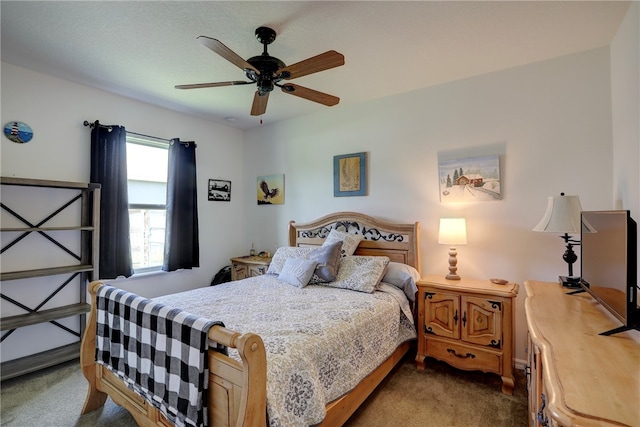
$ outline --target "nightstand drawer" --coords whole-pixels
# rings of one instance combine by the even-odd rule
[[[248,256],[250,257],[239,257],[231,259],[232,265],[231,277],[232,281],[263,275],[267,272],[272,258],[269,257]]]
[[[253,277],[263,275],[267,273],[268,267],[267,265],[261,266],[251,265],[249,266],[248,267],[248,274],[247,272],[248,277]]]
[[[232,280],[240,280],[249,277],[248,274],[248,268],[246,264],[235,264],[235,262],[232,266]]]
[[[484,372],[489,372],[502,374],[502,357],[500,353],[489,350],[484,350],[474,346],[467,346],[463,344],[455,342],[440,340],[436,338],[423,338],[425,342],[426,355],[443,361],[459,369],[472,370],[480,370]]]

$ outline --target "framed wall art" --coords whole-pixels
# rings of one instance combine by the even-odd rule
[[[259,176],[257,179],[257,205],[267,205],[284,204],[284,198],[285,194],[284,189],[284,174],[278,174],[280,175]]]
[[[208,190],[208,201],[225,201],[229,202],[231,194],[231,181],[218,179],[209,179]]]
[[[367,157],[365,152],[356,153],[334,156],[334,197],[363,196],[367,195]]]
[[[30,126],[22,122],[15,121],[7,123],[4,127],[4,133],[7,138],[12,141],[16,143],[26,143],[30,141],[33,137],[33,131]]]
[[[487,155],[487,156],[462,158],[449,160],[440,160],[438,165],[439,177],[440,201],[444,203],[453,202],[486,201],[502,200],[500,174],[500,155]]]

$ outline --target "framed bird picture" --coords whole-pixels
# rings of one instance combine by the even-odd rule
[[[280,175],[259,176],[257,179],[257,205],[267,205],[284,204],[285,197],[284,186],[284,174],[278,174]]]

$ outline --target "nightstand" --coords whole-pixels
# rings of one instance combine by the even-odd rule
[[[246,256],[242,257],[231,258],[232,267],[231,272],[231,280],[233,281],[256,276],[262,275],[266,273],[271,262],[271,257]]]
[[[425,369],[425,357],[429,356],[447,363],[459,369],[476,370],[499,374],[502,379],[502,392],[511,396],[514,386],[514,320],[513,299],[517,296],[519,285],[512,283],[501,285],[495,284],[487,280],[465,279],[457,280],[448,280],[441,276],[427,276],[418,281],[418,348],[416,358],[417,369]]]

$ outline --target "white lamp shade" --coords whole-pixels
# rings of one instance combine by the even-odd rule
[[[568,196],[562,195],[556,196],[548,197],[548,203],[546,211],[542,219],[533,229],[533,231],[544,232],[580,233],[581,227],[581,204],[578,196],[572,195]]]
[[[456,245],[465,244],[467,243],[466,222],[464,218],[441,218],[440,221],[438,243],[443,244]]]

